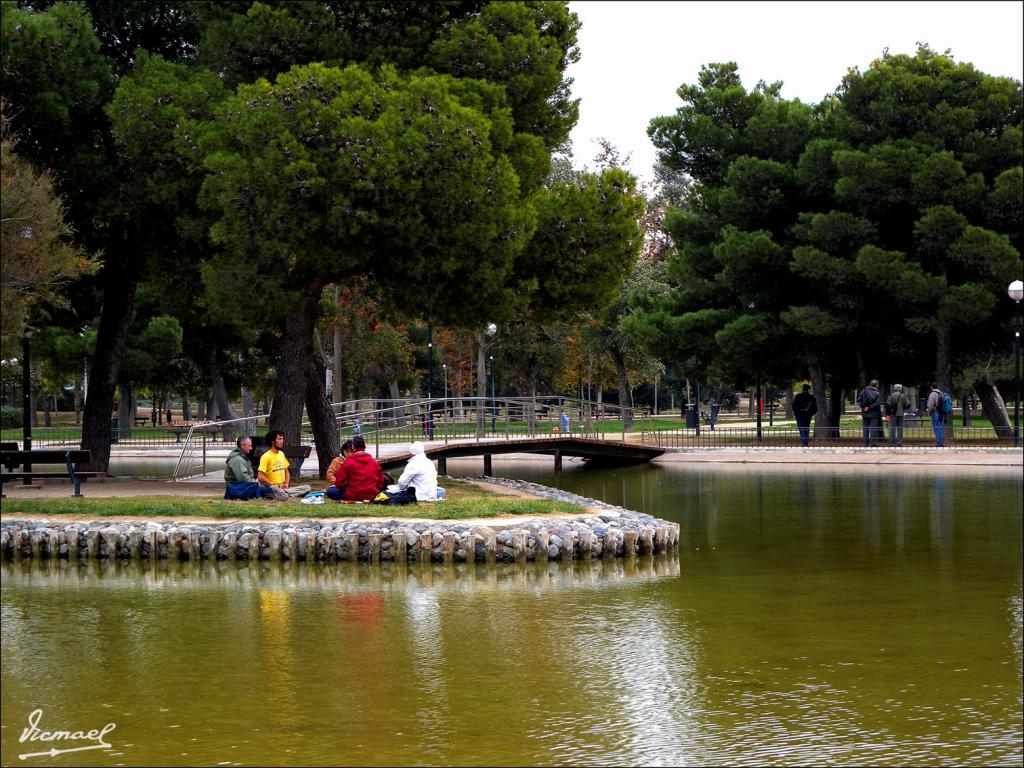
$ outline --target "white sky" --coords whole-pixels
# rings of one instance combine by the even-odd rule
[[[744,87],[753,88],[759,80],[783,82],[782,97],[815,104],[835,89],[851,66],[863,71],[888,47],[891,53],[914,53],[918,40],[941,52],[950,49],[955,60],[973,63],[982,72],[1021,79],[1024,51],[1024,3],[1019,1],[981,2],[617,2],[575,0],[568,5],[581,21],[579,37],[580,61],[569,68],[566,75],[573,78],[573,96],[580,99],[580,120],[571,134],[575,167],[591,166],[599,148],[595,140],[604,136],[624,155],[631,154],[630,171],[649,181],[656,153],[645,132],[651,117],[673,114],[682,103],[675,92],[682,83],[696,83],[700,67],[706,63],[736,61]]]

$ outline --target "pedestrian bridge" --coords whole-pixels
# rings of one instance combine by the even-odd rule
[[[555,469],[560,469],[562,456],[580,457],[601,464],[629,464],[646,462],[664,453],[664,449],[637,443],[566,436],[489,440],[430,446],[425,447],[425,454],[432,460],[438,461],[438,469],[441,474],[446,474],[445,461],[449,458],[484,456],[484,475],[491,474],[490,462],[493,455],[519,453],[535,453],[555,456]],[[384,470],[403,467],[412,456],[408,451],[379,458],[379,462]]]

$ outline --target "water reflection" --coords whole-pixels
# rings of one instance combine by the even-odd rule
[[[4,564],[2,568],[2,763],[17,762],[17,734],[31,709],[42,706],[53,725],[118,723],[113,752],[62,757],[67,765],[146,764],[390,765],[395,764],[1022,764],[1022,493],[1019,479],[918,476],[685,472],[606,473],[562,473],[573,491],[603,486],[681,524],[681,547],[676,556],[590,562],[502,565],[109,562]]]

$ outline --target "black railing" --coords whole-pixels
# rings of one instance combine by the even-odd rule
[[[798,429],[792,426],[778,427],[762,427],[760,438],[755,427],[727,427],[719,426],[712,430],[704,426],[698,435],[695,429],[687,428],[668,429],[646,434],[644,442],[664,448],[700,448],[799,447],[801,443]],[[953,425],[944,429],[944,448],[980,447],[1013,447],[1012,434],[998,437],[992,427],[963,427]],[[832,430],[831,434],[814,436],[813,431],[809,438],[809,448],[864,447],[862,428],[851,426]],[[935,447],[935,438],[930,426],[904,427],[902,447]],[[876,438],[876,448],[890,448],[890,432],[887,427]]]

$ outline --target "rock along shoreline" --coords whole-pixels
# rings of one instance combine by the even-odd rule
[[[207,560],[336,562],[340,561],[503,562],[590,559],[660,554],[676,550],[679,540],[679,524],[536,484],[499,478],[475,478],[539,496],[579,504],[588,510],[576,517],[528,518],[481,524],[458,521],[405,520],[370,521],[355,519],[326,522],[312,519],[283,522],[182,523],[171,520],[114,522],[110,520],[84,522],[14,519],[0,521],[0,556],[5,559],[132,560]]]

